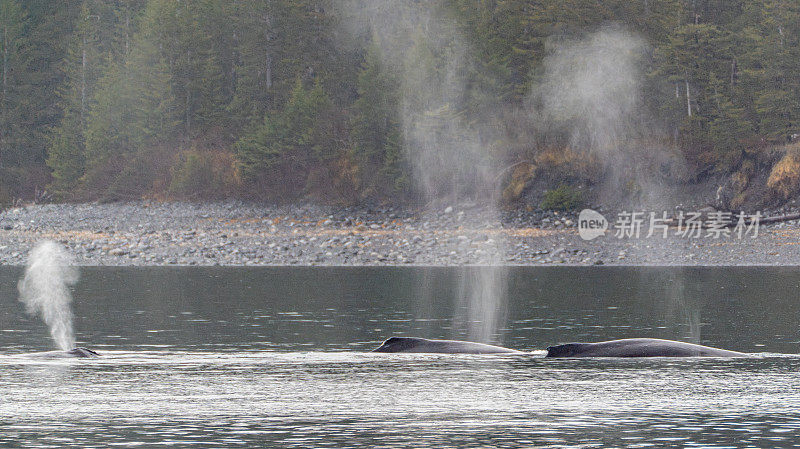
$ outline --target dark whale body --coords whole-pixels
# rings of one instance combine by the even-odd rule
[[[372,352],[395,353],[438,353],[461,354],[509,354],[520,353],[520,351],[487,344],[472,342],[448,340],[430,340],[421,338],[405,337],[391,337]]]
[[[93,358],[100,357],[98,353],[89,349],[80,347],[78,347],[66,352],[71,356],[79,358]]]
[[[572,343],[548,347],[546,357],[554,358],[587,357],[748,357],[748,354],[689,343],[661,339],[641,338],[634,338],[591,343]]]
[[[87,348],[77,347],[69,351],[55,351],[39,352],[23,354],[17,354],[9,357],[22,358],[44,359],[48,360],[53,359],[78,358],[95,358],[101,356],[96,352]]]

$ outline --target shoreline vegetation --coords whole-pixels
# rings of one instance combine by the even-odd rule
[[[118,266],[270,266],[283,265],[306,266],[457,266],[495,264],[504,265],[668,265],[699,266],[800,265],[800,251],[796,243],[800,237],[800,224],[798,220],[761,226],[757,238],[682,238],[671,231],[667,239],[657,236],[646,238],[646,226],[639,238],[616,238],[612,229],[603,237],[586,242],[579,237],[574,214],[549,211],[507,211],[499,218],[473,205],[453,206],[434,212],[395,208],[335,208],[323,206],[267,206],[235,201],[213,203],[151,202],[34,205],[7,209],[0,213],[0,265],[23,265],[35,243],[44,239],[59,241],[67,247],[79,265]],[[767,214],[772,216],[796,210],[782,210]]]
[[[62,2],[3,0],[0,4],[0,25],[4,30],[3,84],[0,114],[0,204],[46,199],[73,202],[161,199],[202,201],[242,199],[263,202],[353,205],[388,203],[398,206],[445,198],[467,198],[486,188],[506,209],[564,208],[617,201],[634,205],[674,189],[725,209],[750,210],[793,203],[800,188],[800,4],[784,0],[679,1],[515,0],[436,0],[429,2],[342,0],[229,1],[215,0],[89,0]]]

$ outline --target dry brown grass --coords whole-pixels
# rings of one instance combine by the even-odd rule
[[[546,173],[550,174],[554,181],[562,181],[566,178],[576,177],[583,179],[598,179],[601,171],[601,165],[596,156],[583,152],[576,151],[568,147],[564,148],[553,147],[544,149],[534,159],[535,164],[541,169],[539,173]]]
[[[515,167],[512,173],[510,182],[504,190],[502,194],[503,201],[507,203],[511,203],[519,200],[528,183],[533,179],[536,171],[536,166],[529,163],[521,163]]]
[[[772,169],[767,181],[767,186],[771,193],[778,199],[787,200],[800,192],[800,148],[794,147],[788,149],[785,155]]]

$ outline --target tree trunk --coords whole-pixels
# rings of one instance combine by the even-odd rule
[[[125,29],[125,55],[127,56],[129,53],[129,45],[130,47],[129,40],[130,18],[130,12],[127,8],[126,10]]]
[[[186,93],[185,100],[185,127],[186,139],[189,139],[190,135],[191,125],[191,79],[187,77],[185,84]],[[191,67],[191,52],[190,49],[187,53],[187,67]]]
[[[692,109],[690,92],[690,88],[688,78],[685,79],[686,92],[687,104],[687,108],[688,116],[692,118]]]
[[[7,31],[7,27],[8,26],[4,27],[3,56],[3,110],[5,110],[5,102],[7,94],[7,77],[8,55],[8,46]]]
[[[81,82],[81,108],[80,112],[81,120],[82,125],[83,125],[85,118],[86,92],[86,80],[87,58],[86,45],[87,47],[87,41],[85,33],[83,37],[82,59]]]
[[[265,84],[267,89],[270,89],[272,86],[272,58],[271,53],[267,50],[265,61]]]
[[[6,108],[7,86],[8,47],[7,26],[4,26],[3,41],[3,96],[1,100],[3,102],[0,106],[0,117],[2,117],[2,121],[3,129],[0,129],[0,167],[2,167],[7,131],[5,128],[6,122]]]

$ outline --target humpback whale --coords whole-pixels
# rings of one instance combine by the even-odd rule
[[[77,347],[67,352],[71,356],[79,358],[94,358],[99,357],[100,354],[92,350],[85,348],[81,347]]]
[[[77,347],[68,351],[52,351],[28,353],[12,355],[8,357],[21,358],[48,359],[77,358],[95,358],[101,356],[97,352],[83,347]]]
[[[750,355],[744,353],[677,341],[647,338],[633,338],[591,343],[571,343],[547,347],[547,357],[554,358],[591,357],[746,357]]]
[[[520,351],[487,344],[463,341],[445,340],[432,340],[420,338],[406,337],[392,337],[384,341],[382,345],[372,352],[397,353],[429,353],[472,354],[508,354],[521,353]]]

